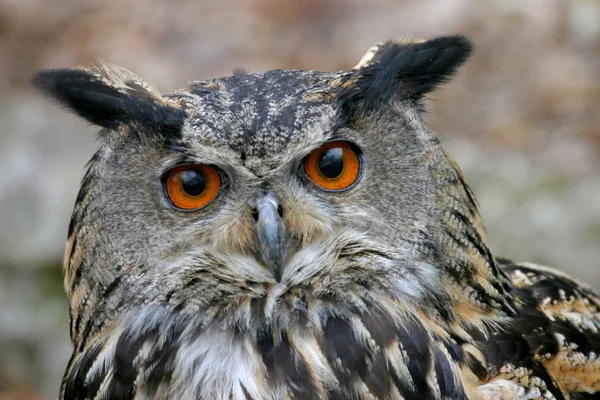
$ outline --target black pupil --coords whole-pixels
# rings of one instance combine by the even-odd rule
[[[331,179],[338,177],[342,173],[344,165],[343,164],[343,149],[340,147],[337,147],[326,150],[320,159],[318,167],[321,174],[325,177]]]
[[[198,170],[190,169],[191,170],[186,170],[181,173],[181,177],[182,187],[185,193],[190,196],[197,196],[203,193],[206,187],[206,179],[204,175]]]

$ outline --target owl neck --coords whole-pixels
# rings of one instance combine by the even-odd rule
[[[439,266],[443,272],[444,286],[451,301],[451,308],[460,320],[482,328],[489,323],[498,323],[511,318],[515,313],[513,300],[510,294],[511,285],[509,280],[500,268],[488,245],[482,219],[479,213],[476,199],[458,165],[444,149],[434,135],[430,134],[428,138],[431,142],[429,160],[429,168],[436,184],[435,205],[437,216],[432,231],[436,232],[436,239],[439,252]]]

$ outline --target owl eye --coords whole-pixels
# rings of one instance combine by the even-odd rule
[[[189,165],[177,167],[169,171],[163,179],[163,185],[165,193],[170,203],[176,208],[187,211],[200,209],[210,203],[216,196],[221,185],[221,178],[219,173],[213,166],[201,164],[199,165]]]
[[[342,141],[333,141],[325,144],[311,153],[306,160],[304,165],[304,169],[309,178],[318,186],[325,190],[334,191],[338,191],[346,189],[353,185],[357,180],[360,174],[361,168],[361,158],[350,144]]]

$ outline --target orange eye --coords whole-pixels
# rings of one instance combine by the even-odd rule
[[[305,171],[308,176],[315,184],[324,189],[334,191],[343,190],[348,188],[354,184],[358,178],[361,170],[360,157],[354,150],[350,144],[340,141],[326,143],[311,153],[306,160],[304,167]]]
[[[205,206],[211,202],[215,197],[221,185],[221,179],[219,173],[214,167],[202,164],[203,165],[188,165],[175,168],[168,172],[163,182],[166,193],[171,204],[177,208],[184,210],[196,210]]]

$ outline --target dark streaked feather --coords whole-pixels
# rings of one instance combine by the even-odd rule
[[[343,102],[352,102],[359,101],[375,105],[393,96],[403,99],[418,100],[441,84],[448,81],[457,69],[470,55],[472,51],[472,43],[465,36],[444,36],[425,41],[413,43],[399,42],[392,40],[383,43],[377,47],[371,60],[365,65],[360,67],[356,73],[360,75],[354,84],[346,87],[341,96]]]
[[[33,85],[49,96],[57,100],[63,105],[95,125],[113,130],[118,128],[120,124],[127,124],[136,123],[156,129],[161,134],[175,133],[179,131],[186,113],[181,109],[169,106],[143,87],[143,83],[134,81],[133,77],[117,83],[123,86],[119,88],[110,80],[114,74],[105,76],[100,72],[82,69],[49,69],[38,72],[32,79]]]
[[[600,368],[593,366],[595,355],[600,353],[600,337],[597,332],[600,322],[600,298],[588,288],[556,271],[530,264],[517,264],[505,259],[499,259],[502,268],[512,280],[515,287],[512,292],[517,304],[517,315],[515,319],[492,333],[489,339],[480,344],[488,360],[490,369],[495,375],[507,377],[504,371],[516,368],[526,368],[529,372],[530,377],[537,377],[543,381],[547,390],[557,399],[579,397],[571,395],[587,388],[600,390]],[[580,318],[587,318],[590,325],[573,323]],[[588,356],[588,365],[580,363]],[[593,382],[591,387],[582,381]]]

